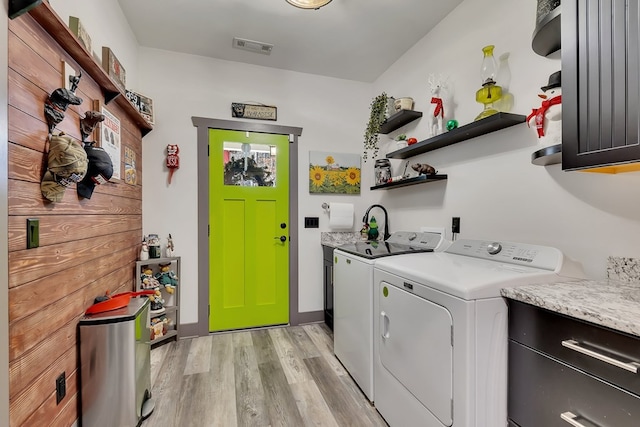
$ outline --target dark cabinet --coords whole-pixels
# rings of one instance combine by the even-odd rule
[[[323,275],[324,287],[324,316],[325,322],[330,329],[333,330],[333,252],[334,248],[332,247],[323,245],[323,259],[324,271]]]
[[[615,331],[509,299],[509,316],[508,413],[511,425],[523,427],[565,427],[569,425],[635,427],[640,417],[640,386],[637,373],[640,369],[640,338]]]
[[[569,0],[562,3],[562,89],[563,121],[562,164],[564,170],[607,167],[600,172],[613,172],[640,169],[640,165],[628,165],[640,161],[639,131],[640,127],[640,4],[636,1]]]

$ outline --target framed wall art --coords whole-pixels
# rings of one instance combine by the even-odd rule
[[[100,145],[110,156],[113,166],[113,174],[112,178],[121,179],[121,137],[120,120],[102,105],[100,112],[106,117],[100,126]]]
[[[361,179],[361,156],[356,154],[325,152],[309,151],[309,193],[316,193],[360,194]]]
[[[80,43],[88,52],[92,52],[92,44],[91,39],[89,35],[82,24],[79,18],[73,16],[69,16],[69,27],[72,32],[76,37]]]
[[[145,120],[151,124],[155,124],[154,114],[153,109],[153,100],[150,98],[135,92],[129,90],[125,90],[125,95],[128,99],[140,113],[145,119]]]
[[[102,66],[109,76],[118,87],[124,92],[126,91],[126,74],[125,70],[122,65],[118,60],[109,47],[103,46],[102,51]]]

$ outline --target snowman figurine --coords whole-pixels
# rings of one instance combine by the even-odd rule
[[[543,93],[538,95],[543,100],[540,108],[533,108],[531,113],[527,118],[527,125],[535,129],[541,144],[545,147],[562,143],[562,118],[561,89],[561,71],[557,71],[549,76],[548,85],[541,87]]]

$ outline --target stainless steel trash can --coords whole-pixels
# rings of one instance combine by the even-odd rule
[[[127,306],[120,309],[85,316],[79,321],[80,351],[81,425],[87,427],[130,427],[139,426],[153,411],[154,403],[151,398],[150,363],[149,299],[145,298],[132,298]]]

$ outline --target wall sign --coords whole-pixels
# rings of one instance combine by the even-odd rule
[[[232,117],[252,119],[277,121],[277,107],[273,106],[238,103],[231,103]]]

